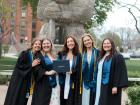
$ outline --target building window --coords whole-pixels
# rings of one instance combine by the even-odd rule
[[[12,12],[11,13],[11,17],[15,17],[16,13]]]
[[[32,28],[35,29],[36,29],[36,22],[34,20],[32,23]]]
[[[26,26],[26,22],[25,21],[21,21],[20,26],[22,30],[24,28],[25,30]]]
[[[26,34],[26,30],[22,29],[20,29],[20,36],[24,37]]]
[[[15,20],[13,18],[11,21],[11,25],[15,25]]]
[[[22,17],[26,17],[26,10],[22,10],[22,14],[21,12],[22,16],[21,14]]]
[[[36,36],[36,32],[34,31],[32,31],[32,38],[35,38]]]
[[[25,41],[22,39],[20,39],[20,43],[23,43]]]

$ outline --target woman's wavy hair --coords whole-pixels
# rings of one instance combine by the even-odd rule
[[[72,51],[73,55],[75,55],[80,52],[79,50],[79,46],[75,38],[71,33],[70,35],[68,35],[66,36],[64,41],[64,45],[61,52],[68,53],[69,49],[67,46],[67,40],[68,38],[72,38],[75,44],[75,45]]]

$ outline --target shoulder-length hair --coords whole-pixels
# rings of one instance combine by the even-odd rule
[[[78,43],[74,37],[75,36],[69,35],[68,34],[65,38],[64,43],[64,47],[63,45],[62,52],[63,52],[67,54],[69,50],[69,48],[67,46],[67,40],[68,38],[72,38],[75,44],[75,45],[72,51],[73,55],[75,55],[81,51],[79,51],[79,47]]]
[[[36,41],[40,41],[40,45],[41,43],[41,39],[37,38],[34,38],[31,42],[31,47],[28,49],[32,49],[32,47]]]
[[[53,49],[53,45],[52,41],[48,38],[43,38],[41,41],[41,51],[43,49],[42,46],[43,42],[46,40],[50,42],[51,46],[50,52],[52,53]]]
[[[100,54],[100,58],[101,60],[104,56],[106,52],[103,48],[103,44],[105,40],[109,40],[111,44],[111,48],[109,56],[108,55],[107,59],[110,59],[114,54],[115,53],[117,52],[114,41],[110,38],[105,38],[102,42],[101,50]]]
[[[85,47],[83,39],[87,36],[92,40],[92,45],[93,49],[95,46],[94,45],[94,41],[95,41],[90,33],[86,33],[82,36],[81,41],[81,47],[82,53],[83,53],[87,51],[87,48]]]

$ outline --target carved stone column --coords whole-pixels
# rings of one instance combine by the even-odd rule
[[[48,38],[52,40],[54,43],[55,35],[55,21],[51,19],[50,18],[48,25],[49,25],[48,28]]]

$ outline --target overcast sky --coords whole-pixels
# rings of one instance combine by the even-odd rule
[[[116,5],[114,6],[112,11],[108,13],[108,17],[104,24],[104,28],[107,29],[107,30],[113,28],[111,27],[117,28],[122,27],[126,27],[135,28],[135,22],[131,14],[129,13],[127,8],[121,8],[120,6]],[[125,3],[134,4],[136,0],[118,0],[123,3],[121,4]],[[133,8],[133,10],[132,10],[137,17],[140,17],[140,12],[137,12],[139,11]],[[136,6],[140,8],[140,0],[137,0],[137,2]]]

